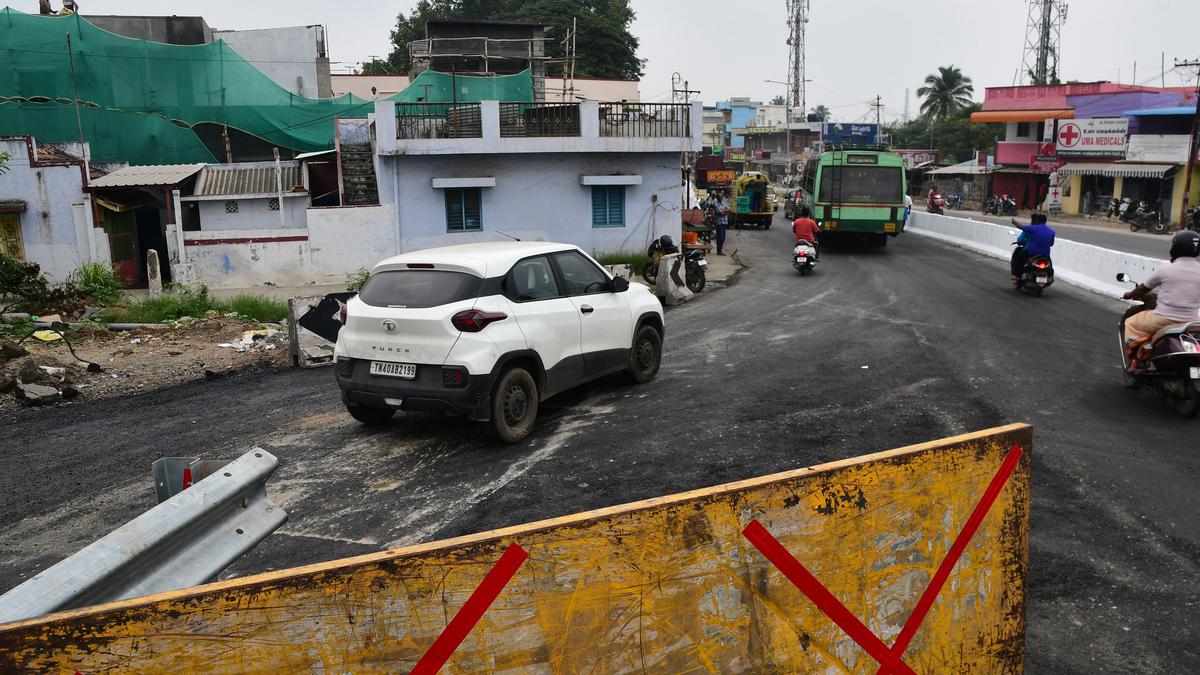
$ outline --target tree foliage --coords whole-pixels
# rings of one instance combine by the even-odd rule
[[[935,148],[941,150],[943,162],[954,163],[971,159],[977,150],[992,151],[996,143],[1005,134],[1005,124],[976,124],[970,122],[970,114],[981,109],[981,104],[972,102],[964,107],[956,110],[944,119],[939,120],[930,116],[920,117],[885,130],[892,138],[892,146],[898,148]]]
[[[770,104],[773,105],[785,105],[787,99],[782,95],[776,95],[771,99]]]
[[[631,34],[629,29],[635,15],[628,0],[420,0],[410,13],[399,13],[392,35],[393,51],[386,59],[376,59],[364,64],[363,74],[407,73],[411,65],[407,46],[409,42],[425,38],[425,24],[430,19],[449,19],[541,22],[553,27],[547,32],[546,51],[550,58],[563,58],[567,49],[563,42],[571,27],[573,18],[577,21],[575,76],[623,79],[639,79],[643,73],[644,60],[637,58],[638,39]],[[549,69],[548,74],[561,74],[562,65]]]
[[[831,112],[825,105],[816,105],[807,116],[807,122],[823,122],[828,121],[831,116]]]
[[[951,65],[939,67],[937,73],[928,75],[925,80],[925,85],[917,89],[917,96],[925,99],[920,108],[921,114],[939,120],[943,120],[971,104],[974,89],[971,79],[964,76],[959,68]]]

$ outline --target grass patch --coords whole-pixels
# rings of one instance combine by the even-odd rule
[[[110,322],[151,323],[162,323],[177,320],[185,316],[200,319],[212,312],[223,314],[235,313],[240,318],[261,322],[283,322],[287,316],[287,303],[262,296],[244,294],[225,300],[212,297],[207,288],[202,285],[194,288],[175,289],[160,297],[135,300],[126,306],[109,310],[102,315],[102,320]]]
[[[75,287],[95,304],[108,306],[117,303],[120,299],[123,287],[122,283],[109,265],[99,262],[91,262],[81,266],[72,274],[69,280]]]
[[[633,268],[635,272],[648,260],[647,256],[641,253],[631,252],[612,252],[608,253],[604,253],[594,256],[597,261],[604,265],[630,264]]]

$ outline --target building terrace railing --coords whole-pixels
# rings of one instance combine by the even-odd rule
[[[471,103],[396,103],[397,139],[482,138],[485,126],[499,130],[499,138],[578,138],[583,136],[611,138],[687,138],[691,136],[691,108],[690,104],[617,102],[611,103],[559,103],[501,102],[482,109],[479,102]],[[491,116],[486,125],[482,118],[484,114]]]
[[[397,125],[397,139],[477,138],[482,138],[482,120],[479,102],[453,104],[447,103],[396,103]]]

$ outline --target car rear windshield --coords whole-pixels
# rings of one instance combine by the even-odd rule
[[[818,201],[855,204],[899,204],[903,202],[902,178],[901,169],[897,167],[827,166],[822,168]]]
[[[379,307],[426,308],[439,306],[477,297],[483,280],[467,273],[433,270],[390,270],[372,275],[359,294],[359,298],[368,305]]]

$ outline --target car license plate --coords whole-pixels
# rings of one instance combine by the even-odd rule
[[[416,365],[414,364],[391,362],[371,361],[370,374],[375,375],[408,379],[415,379],[416,375]]]
[[[701,258],[698,262],[699,267],[700,266],[705,267],[708,265],[707,260]]]
[[[1196,380],[1200,380],[1200,367],[1192,367],[1189,369],[1190,373],[1190,378]]]
[[[1048,282],[1048,277],[1046,276],[1038,276],[1035,281],[1039,284],[1044,284]]]

